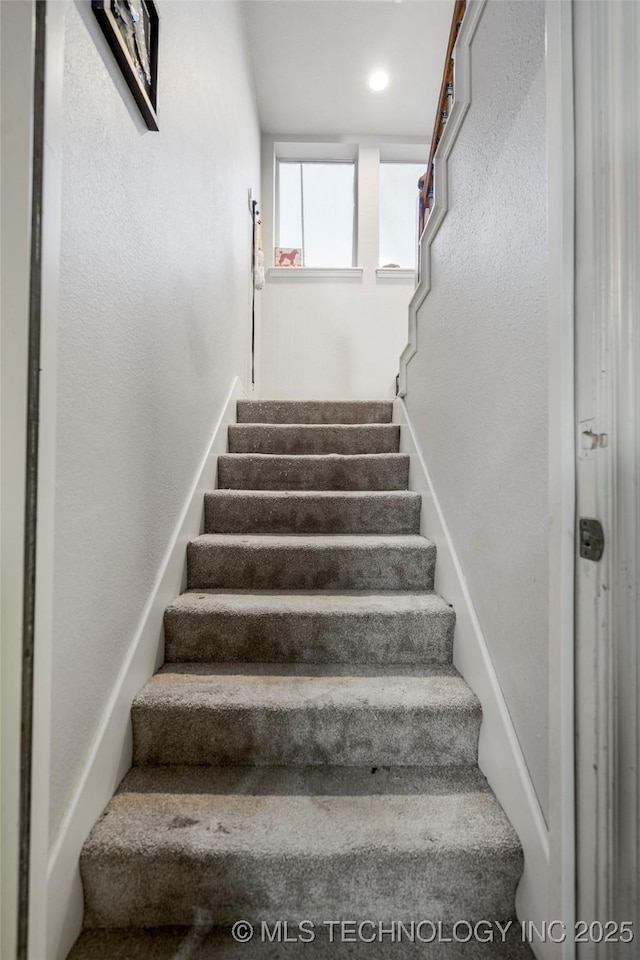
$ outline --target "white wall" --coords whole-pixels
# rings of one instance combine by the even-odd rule
[[[68,5],[65,46],[63,204],[58,370],[57,465],[50,816],[52,843],[76,787],[114,684],[137,630],[164,556],[235,375],[246,379],[249,346],[251,225],[246,191],[259,185],[259,130],[241,12],[236,4],[159,0],[160,28],[158,112],[160,133],[146,131],[87,3]]]
[[[357,264],[360,270],[347,277],[312,277],[299,270],[269,276],[260,297],[258,391],[262,397],[374,398],[394,396],[398,359],[406,338],[406,310],[413,288],[413,275],[388,278],[377,275],[380,144],[371,138],[340,138],[342,144],[351,142],[358,162]],[[274,144],[278,138],[264,136],[262,205],[266,264],[273,264],[273,188]],[[428,155],[428,144],[414,145],[403,157],[412,162]]]
[[[548,812],[548,744],[547,371],[546,252],[547,237],[545,143],[544,3],[488,1],[473,40],[472,79],[473,99],[449,161],[449,210],[431,248],[431,290],[417,316],[418,351],[408,366],[406,403],[458,555],[467,584],[543,813]]]

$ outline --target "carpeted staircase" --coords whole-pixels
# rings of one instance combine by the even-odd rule
[[[391,423],[392,402],[329,402],[239,401],[238,424],[229,428],[229,453],[218,460],[219,488],[205,496],[205,533],[188,545],[188,590],[165,611],[166,662],[133,703],[134,764],[84,846],[80,863],[85,895],[85,930],[70,955],[71,960],[206,960],[210,958],[344,957],[529,958],[514,921],[504,942],[446,941],[454,921],[512,921],[515,891],[522,869],[522,852],[517,837],[477,767],[480,702],[452,666],[454,610],[433,592],[436,547],[420,535],[420,496],[407,490],[409,457],[399,453],[399,427]],[[424,924],[417,942],[388,932],[393,921]],[[228,931],[239,919],[255,925],[251,942],[235,943]],[[343,929],[326,922],[357,921]],[[425,944],[440,920],[445,925]]]

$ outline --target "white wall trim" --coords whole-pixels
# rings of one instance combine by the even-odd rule
[[[573,4],[547,0],[545,13],[546,49],[545,59],[546,97],[548,249],[547,262],[548,290],[548,436],[549,475],[548,492],[549,692],[549,821],[553,860],[548,883],[550,909],[572,929],[576,918],[575,757],[575,675],[574,652],[576,464],[575,448],[574,291],[575,253],[575,162],[574,121]],[[556,949],[563,960],[573,960],[577,950],[572,937]]]
[[[33,753],[32,782],[29,945],[27,954],[31,960],[39,960],[46,955],[47,871],[49,852],[49,830],[53,619],[56,465],[58,398],[57,394],[60,256],[62,229],[62,190],[64,42],[66,14],[66,3],[49,3],[46,10],[44,108],[41,312],[40,375],[38,465],[35,634],[34,639],[34,693],[32,747]]]
[[[415,282],[415,270],[412,268],[383,268],[376,268],[376,276],[378,281],[392,281]]]
[[[236,400],[243,395],[240,378],[234,377],[225,402],[213,429],[212,436],[185,501],[182,512],[169,543],[154,586],[104,712],[71,802],[52,845],[48,868],[48,906],[47,957],[51,960],[64,960],[81,928],[83,912],[83,898],[79,867],[79,855],[85,839],[131,764],[132,742],[130,711],[133,699],[163,661],[163,617],[166,606],[186,587],[186,548],[188,541],[202,532],[204,493],[216,486],[217,458],[227,450],[227,425],[236,421]]]
[[[276,159],[297,161],[312,160],[337,161],[357,161],[358,143],[354,140],[340,139],[336,137],[332,140],[311,141],[289,138],[274,141],[274,147]]]
[[[358,281],[362,279],[363,273],[363,267],[330,268],[308,267],[282,267],[270,266],[267,271],[268,281],[295,281],[333,280],[340,279]]]
[[[437,552],[435,588],[455,608],[456,624],[454,647],[454,664],[481,701],[483,713],[479,747],[479,765],[519,836],[525,853],[525,869],[517,891],[516,906],[519,918],[540,922],[549,918],[547,893],[550,856],[549,836],[543,814],[500,686],[457,552],[404,401],[395,398],[393,421],[401,425],[400,451],[410,455],[409,489],[422,494],[421,532],[436,544]],[[548,958],[547,944],[532,944],[537,957]]]
[[[469,0],[454,51],[454,99],[450,114],[434,157],[434,204],[419,241],[418,254],[418,285],[409,306],[408,342],[400,357],[399,385],[398,396],[405,397],[407,390],[407,366],[417,351],[417,312],[429,292],[431,284],[431,262],[430,249],[449,208],[448,185],[448,160],[456,141],[464,119],[471,103],[471,45],[485,5],[486,0]]]

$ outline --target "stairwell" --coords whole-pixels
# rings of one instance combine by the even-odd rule
[[[85,843],[80,863],[85,896],[85,928],[69,960],[206,960],[217,958],[362,956],[367,957],[530,958],[514,921],[503,943],[497,928],[491,941],[446,939],[456,921],[513,922],[515,890],[524,865],[519,841],[477,766],[480,703],[452,665],[454,611],[432,591],[437,550],[420,532],[420,497],[408,490],[409,457],[399,453],[399,427],[391,423],[392,402],[239,401],[237,424],[229,427],[229,453],[219,459],[218,488],[205,497],[205,532],[188,546],[188,590],[165,611],[166,662],[132,704],[134,765]],[[251,941],[235,943],[228,930],[240,919],[255,927]],[[388,933],[394,920],[404,923],[406,936]]]

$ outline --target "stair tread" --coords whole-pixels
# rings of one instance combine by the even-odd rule
[[[328,459],[352,461],[359,460],[370,462],[381,459],[387,462],[394,460],[409,460],[409,455],[401,452],[389,452],[385,453],[369,453],[347,454],[337,453],[315,454],[296,454],[292,453],[286,454],[242,453],[229,453],[221,454],[225,459],[232,458],[254,459],[258,458],[264,462],[272,462],[278,459],[300,461],[307,463],[315,460],[323,462]]]
[[[187,550],[187,584],[189,588],[206,587],[210,588],[235,587],[270,589],[392,589],[415,590],[432,589],[436,554],[435,544],[416,534],[390,534],[242,533],[238,534],[203,534],[189,542]]]
[[[400,429],[399,425],[383,423],[342,424],[337,423],[261,423],[247,422],[232,424],[228,428],[238,435],[254,433],[265,435],[269,434],[280,435],[299,433],[310,436],[319,436],[331,434],[350,436],[374,437],[379,436],[399,436]]]
[[[237,402],[238,423],[289,423],[295,416],[295,422],[332,424],[347,423],[362,424],[373,423],[390,423],[392,419],[393,405],[392,400],[258,400],[243,399]]]
[[[218,489],[205,493],[205,532],[238,534],[243,533],[269,534],[288,533],[417,534],[420,530],[421,495],[404,491],[376,491],[242,490]]]
[[[512,917],[515,887],[522,872],[522,851],[513,828],[476,767],[466,764],[454,770],[430,767],[363,766],[348,770],[329,765],[291,769],[266,763],[261,771],[252,767],[152,767],[131,770],[85,843],[80,868],[87,887],[86,916],[89,927],[193,923],[195,905],[206,906],[210,920],[222,926],[243,919],[311,917],[316,922],[336,916],[453,920],[459,917]]]
[[[420,612],[430,615],[453,616],[452,607],[434,591],[416,592],[388,591],[288,590],[221,589],[195,589],[186,591],[169,605],[168,611],[186,610],[203,611],[226,609],[241,611],[246,609],[270,612],[304,612],[366,614],[377,612],[411,613]]]
[[[221,546],[235,546],[240,545],[255,548],[279,547],[285,545],[289,548],[303,547],[321,549],[341,547],[369,550],[381,547],[403,549],[428,549],[433,546],[432,542],[418,534],[302,534],[295,533],[286,534],[202,534],[190,541],[193,544],[217,544]]]
[[[298,854],[328,856],[361,850],[415,853],[420,847],[432,852],[463,848],[520,851],[516,834],[480,772],[475,767],[298,767],[169,767],[136,767],[129,772],[87,841],[82,857],[93,857],[116,849],[146,851],[150,848],[193,852],[205,857],[244,851],[257,858]]]
[[[327,956],[352,960],[389,960],[390,955],[399,960],[407,958],[423,958],[427,960],[535,960],[530,947],[521,942],[519,924],[515,919],[503,942],[500,938],[493,942],[435,942],[426,947],[423,943],[394,942],[390,948],[388,935],[377,942],[365,942],[371,935],[371,929],[367,928],[362,942],[328,943],[326,932],[319,928],[315,941],[298,944],[291,942],[260,942],[256,934],[258,955],[265,960],[326,960]],[[247,944],[233,940],[228,930],[216,930],[175,927],[171,928],[92,930],[83,931],[67,960],[174,960],[178,957],[187,957],[191,960],[247,960],[249,954]]]
[[[170,662],[221,662],[406,663],[451,662],[455,613],[445,600],[433,592],[262,590],[216,588],[187,591],[168,606],[165,613],[165,657]]]
[[[218,488],[207,492],[206,496],[222,498],[234,498],[241,497],[267,499],[311,499],[315,498],[378,501],[390,498],[400,501],[409,501],[413,502],[419,499],[421,495],[413,491],[405,490],[324,490],[301,489],[299,490],[245,489]],[[241,456],[233,454],[229,456]]]
[[[340,454],[291,454],[229,453],[220,455],[218,459],[219,488],[244,489],[269,489],[398,490],[406,490],[408,485],[409,457],[407,453],[386,453]]]
[[[134,701],[134,708],[185,709],[200,707],[212,711],[226,711],[230,708],[277,711],[304,709],[346,709],[350,711],[431,709],[459,714],[480,713],[479,700],[452,666],[404,664],[400,665],[332,664],[175,663],[164,665],[145,685]]]
[[[270,455],[285,454],[314,454],[318,455],[341,453],[349,455],[394,452],[399,452],[400,426],[392,424],[317,424],[289,423],[277,424],[255,423],[241,423],[228,426],[229,453],[257,452]]]

